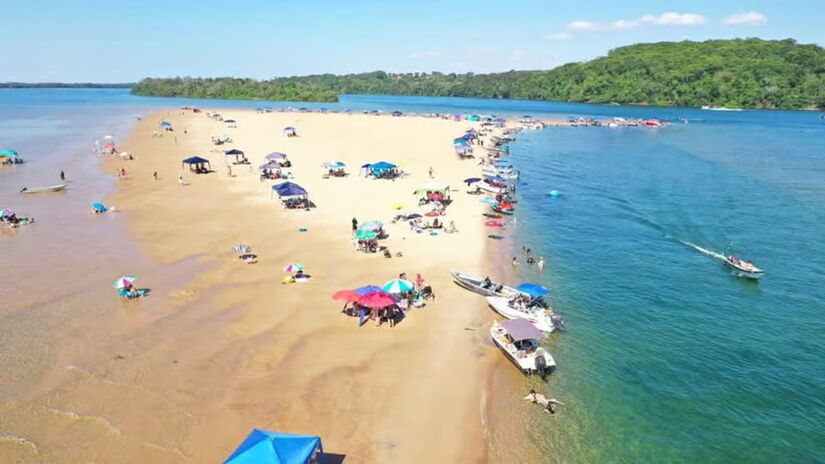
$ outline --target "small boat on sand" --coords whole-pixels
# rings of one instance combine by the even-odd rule
[[[530,299],[530,297],[520,294],[514,297],[487,296],[488,305],[495,311],[504,317],[511,320],[522,319],[527,320],[541,332],[550,333],[563,327],[563,319],[551,309],[546,307],[546,303],[539,298]]]
[[[730,256],[726,256],[724,262],[729,268],[733,269],[733,273],[738,277],[743,277],[753,279],[759,279],[764,276],[765,272],[764,270],[755,266],[752,262],[743,260],[736,255],[732,255]]]
[[[61,183],[55,185],[29,188],[25,187],[19,191],[22,193],[29,194],[40,193],[44,193],[61,191],[67,188],[67,183]]]
[[[456,284],[468,290],[481,295],[486,296],[509,297],[516,296],[519,292],[513,288],[500,283],[494,282],[484,277],[464,273],[457,271],[449,271]]]
[[[550,353],[540,346],[539,340],[544,336],[536,328],[523,319],[517,319],[498,322],[493,322],[490,331],[492,340],[505,354],[515,366],[526,375],[538,374],[543,378],[555,368],[556,364]]]

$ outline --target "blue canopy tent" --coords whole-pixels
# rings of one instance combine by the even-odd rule
[[[189,165],[190,170],[194,171],[197,173],[205,173],[211,170],[210,160],[196,156],[192,156],[194,157],[187,158],[182,161],[182,164]]]
[[[549,290],[542,286],[537,284],[528,283],[524,283],[515,288],[520,292],[525,293],[529,295],[534,298],[538,298],[547,294],[550,293]]]
[[[372,175],[379,177],[388,174],[397,169],[397,165],[385,161],[381,161],[376,163],[371,164],[368,168]]]
[[[284,197],[305,196],[309,194],[304,188],[297,184],[290,182],[285,182],[272,186],[272,190],[277,193],[279,197]]]
[[[225,156],[229,157],[230,156],[234,156],[235,158],[235,162],[238,163],[240,158],[241,161],[247,160],[246,159],[245,153],[241,150],[237,149],[230,149],[232,150],[225,151]]]
[[[258,429],[254,429],[223,464],[305,464],[312,462],[324,463],[323,449],[320,436],[299,435],[269,431]]]

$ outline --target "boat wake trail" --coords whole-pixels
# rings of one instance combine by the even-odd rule
[[[694,249],[705,255],[722,261],[726,261],[728,259],[724,255],[707,249],[688,241],[676,239],[681,243]]]

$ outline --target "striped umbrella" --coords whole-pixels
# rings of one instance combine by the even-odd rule
[[[383,290],[388,293],[393,294],[403,293],[410,291],[414,288],[414,284],[412,282],[405,280],[396,278],[389,281],[383,286]]]
[[[283,271],[289,273],[293,272],[302,271],[304,268],[301,264],[297,263],[293,263],[289,264],[283,268]]]
[[[253,251],[252,250],[250,246],[245,244],[238,244],[234,246],[233,247],[233,251],[238,254],[241,255],[245,254],[249,254]]]

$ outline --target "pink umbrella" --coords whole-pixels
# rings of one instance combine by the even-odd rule
[[[440,216],[440,213],[439,213],[435,211],[432,211],[425,214],[425,216],[429,217],[433,217]]]
[[[332,295],[332,299],[342,301],[349,303],[359,301],[361,295],[351,290],[340,290]]]
[[[363,296],[357,301],[361,305],[370,308],[382,308],[393,305],[395,301],[390,295],[384,292],[374,292]]]

